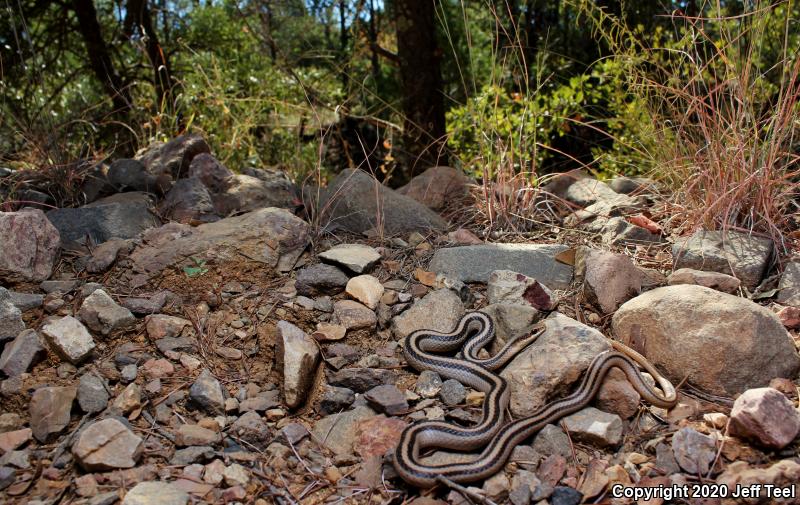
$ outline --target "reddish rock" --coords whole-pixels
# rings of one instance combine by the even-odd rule
[[[612,313],[625,302],[638,295],[642,290],[643,274],[630,258],[626,255],[580,247],[576,252],[575,269],[575,278],[581,285],[581,291],[585,300],[600,309],[603,313],[608,314]]]
[[[687,268],[676,269],[667,279],[668,285],[690,284],[702,286],[728,293],[735,293],[741,284],[741,281],[735,277],[730,275],[718,272],[709,272]]]
[[[374,456],[381,456],[396,447],[399,441],[400,435],[407,423],[399,419],[393,418],[388,418],[382,415],[379,415],[359,421],[356,428],[356,440],[355,447],[357,452],[365,459]]]
[[[113,418],[108,418],[91,424],[81,432],[72,446],[72,452],[76,459],[85,470],[91,472],[134,467],[142,452],[144,442],[120,421]],[[146,479],[133,479],[133,482]],[[144,467],[136,470],[145,471]],[[129,476],[128,483],[132,480]]]
[[[787,328],[792,329],[796,329],[800,328],[800,307],[792,306],[787,306],[778,311],[776,315],[780,320],[783,325]]]
[[[32,435],[32,431],[29,427],[24,429],[7,432],[0,434],[0,451],[4,454],[17,449],[29,441]]]
[[[146,316],[146,330],[150,338],[156,340],[168,337],[176,337],[180,335],[184,327],[192,324],[188,320],[172,316],[161,314]]]
[[[41,387],[34,392],[30,402],[31,427],[34,435],[39,442],[45,442],[50,435],[60,433],[69,423],[72,404],[77,394],[77,389],[73,387]]]
[[[142,365],[141,369],[147,379],[156,379],[166,377],[171,375],[174,373],[175,369],[171,362],[163,358],[161,359],[151,359],[147,361]]]
[[[616,414],[624,419],[629,419],[637,412],[641,398],[639,394],[626,378],[625,374],[620,369],[613,368],[603,382],[596,398],[596,404],[599,409],[611,413]]]
[[[59,233],[41,210],[27,208],[16,212],[0,212],[0,276],[0,280],[15,282],[26,281],[42,281],[50,277],[61,243]]]
[[[800,431],[800,415],[791,402],[778,390],[771,388],[757,388],[746,391],[736,399],[730,415],[730,430],[732,434],[751,440],[765,447],[780,449],[791,443]]]

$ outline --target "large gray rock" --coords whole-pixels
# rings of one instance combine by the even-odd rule
[[[155,175],[168,175],[176,180],[184,176],[188,173],[190,165],[194,157],[202,153],[209,153],[211,149],[200,134],[186,134],[177,137],[166,143],[156,142],[139,152],[136,157],[146,168],[149,173]]]
[[[32,366],[43,359],[46,355],[46,351],[43,346],[39,336],[37,332],[33,330],[24,330],[11,342],[5,345],[0,356],[0,370],[8,376],[13,377],[29,371]]]
[[[392,320],[392,329],[397,338],[403,338],[416,330],[423,329],[445,332],[452,331],[465,312],[464,304],[456,293],[447,289],[441,289],[432,292],[416,302],[412,307]]]
[[[16,338],[19,333],[25,329],[25,325],[22,316],[21,310],[12,303],[10,296],[5,289],[0,288],[0,317],[0,343]]]
[[[435,253],[427,269],[464,282],[487,282],[491,273],[496,270],[512,270],[534,278],[549,288],[563,290],[568,289],[572,280],[573,270],[571,266],[557,262],[554,256],[570,247],[565,245],[543,244],[523,244],[499,243],[457,247],[440,249]]]
[[[97,289],[85,298],[79,310],[78,315],[85,324],[94,331],[107,335],[113,331],[125,328],[134,324],[136,320],[132,313],[127,309],[119,305],[102,289]]]
[[[307,246],[309,238],[309,227],[307,223],[283,209],[268,208],[194,227],[173,222],[143,234],[144,243],[131,253],[130,258],[135,276],[131,283],[135,285],[143,284],[170,266],[195,266],[197,261],[213,259],[218,262],[239,261],[244,257],[280,271],[289,271]]]
[[[32,281],[41,281],[47,279],[51,274],[61,243],[59,232],[50,222],[41,210],[28,208],[15,212],[0,212],[0,280],[9,282]]]
[[[668,377],[676,382],[686,380],[706,392],[722,395],[733,395],[754,387],[765,386],[775,377],[795,378],[800,367],[800,359],[791,337],[773,312],[749,300],[697,285],[674,285],[660,288],[644,293],[621,306],[612,319],[612,327],[616,336],[626,344],[641,352]]]
[[[278,335],[276,346],[276,355],[278,359],[278,367],[281,371],[283,376],[283,386],[284,398],[288,407],[293,408],[297,407],[303,403],[314,380],[320,357],[319,349],[314,340],[298,327],[286,321],[279,321],[277,325]]]
[[[150,211],[148,205],[140,201],[120,203],[120,202],[71,208],[54,209],[47,213],[47,217],[60,234],[62,241],[66,243],[75,242],[82,243],[88,236],[95,245],[114,238],[128,239],[137,237],[141,232],[158,225],[157,219]]]
[[[270,180],[266,180],[242,174],[235,174],[227,182],[227,186],[223,192],[213,194],[212,198],[217,213],[224,216],[237,212],[247,212],[261,208],[273,207],[293,209],[302,204],[298,196],[299,190],[284,174],[278,174]]]
[[[516,417],[528,416],[553,399],[570,391],[572,385],[576,383],[597,355],[611,348],[605,336],[598,331],[560,313],[554,313],[544,321],[546,327],[544,331],[536,340],[517,355],[505,368],[501,374],[508,382],[510,390],[510,409]]]
[[[319,204],[322,215],[322,222],[351,232],[360,233],[373,229],[380,223],[384,233],[391,235],[409,233],[413,231],[426,232],[432,230],[442,232],[448,224],[435,212],[411,198],[396,192],[382,185],[367,173],[358,169],[346,169],[339,173],[322,193]]]
[[[416,176],[407,184],[396,191],[399,193],[408,196],[434,210],[440,210],[448,204],[461,198],[468,194],[468,185],[471,181],[460,170],[446,166],[435,166]]]
[[[184,223],[188,223],[195,220],[204,221],[213,221],[218,219],[211,196],[208,189],[199,178],[192,178],[181,179],[176,182],[159,205],[159,214],[167,219]]]
[[[779,291],[777,301],[782,304],[794,306],[800,306],[800,260],[795,259],[787,263],[781,276],[778,287]]]
[[[732,275],[740,279],[743,285],[752,291],[759,285],[770,263],[774,249],[773,242],[769,239],[757,237],[734,231],[723,232],[700,229],[686,239],[678,241],[673,245],[674,269],[685,268],[692,268],[698,270],[719,272]]]

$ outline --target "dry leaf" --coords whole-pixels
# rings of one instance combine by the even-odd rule
[[[414,276],[418,281],[424,285],[429,287],[433,287],[436,283],[436,274],[422,269],[418,267],[414,272]]]

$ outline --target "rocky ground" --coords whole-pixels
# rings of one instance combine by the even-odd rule
[[[378,185],[364,172],[346,169],[324,188],[301,192],[280,172],[232,173],[213,158],[203,138],[188,135],[143,151],[136,160],[121,160],[93,169],[81,188],[85,206],[49,210],[49,189],[8,170],[0,173],[0,192],[27,203],[27,209],[0,213],[0,402],[0,499],[3,503],[146,504],[226,503],[290,504],[343,503],[468,504],[463,495],[442,487],[422,493],[396,477],[389,458],[403,428],[416,420],[439,419],[467,426],[479,417],[483,394],[429,372],[419,373],[404,365],[401,339],[418,328],[449,331],[467,310],[486,310],[498,324],[494,349],[543,320],[547,330],[501,371],[511,386],[510,414],[517,419],[570,391],[593,358],[615,338],[642,352],[679,387],[680,404],[668,411],[644,404],[621,373],[609,376],[593,404],[517,446],[503,471],[471,488],[473,499],[515,504],[634,503],[612,495],[615,483],[629,490],[702,485],[771,484],[790,491],[800,481],[797,329],[800,325],[800,262],[780,255],[770,240],[736,232],[699,231],[682,237],[672,230],[663,198],[652,180],[619,178],[604,184],[575,172],[554,179],[538,197],[543,211],[531,233],[482,235],[478,226],[459,226],[458,202],[468,202],[469,181],[450,168],[434,167],[397,192]],[[674,498],[666,503],[800,503],[800,498],[770,499],[763,490],[759,499]],[[661,498],[636,502],[660,505]]]

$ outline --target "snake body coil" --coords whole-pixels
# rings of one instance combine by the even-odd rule
[[[486,393],[481,420],[475,426],[464,428],[438,421],[424,421],[413,424],[403,431],[394,456],[394,466],[400,476],[409,483],[421,487],[433,487],[439,476],[457,483],[473,482],[492,475],[502,468],[514,447],[547,425],[585,407],[596,395],[607,373],[613,368],[620,368],[645,401],[668,409],[676,404],[676,393],[670,382],[659,374],[644,357],[619,342],[610,341],[615,351],[604,351],[592,361],[580,385],[571,395],[546,405],[530,416],[503,424],[504,414],[510,400],[506,380],[491,372],[506,363],[522,348],[537,338],[542,331],[509,342],[493,358],[481,360],[476,353],[494,337],[494,327],[490,317],[483,312],[471,312],[463,317],[453,332],[443,333],[420,329],[406,338],[404,352],[409,364],[419,370],[433,370],[445,377],[454,379]],[[435,465],[421,464],[419,460],[422,450],[431,447],[465,450],[471,450],[484,446],[483,450],[474,460]],[[652,388],[643,378],[637,364],[643,368],[655,378],[663,394]],[[464,360],[431,354],[452,351],[464,346]]]

